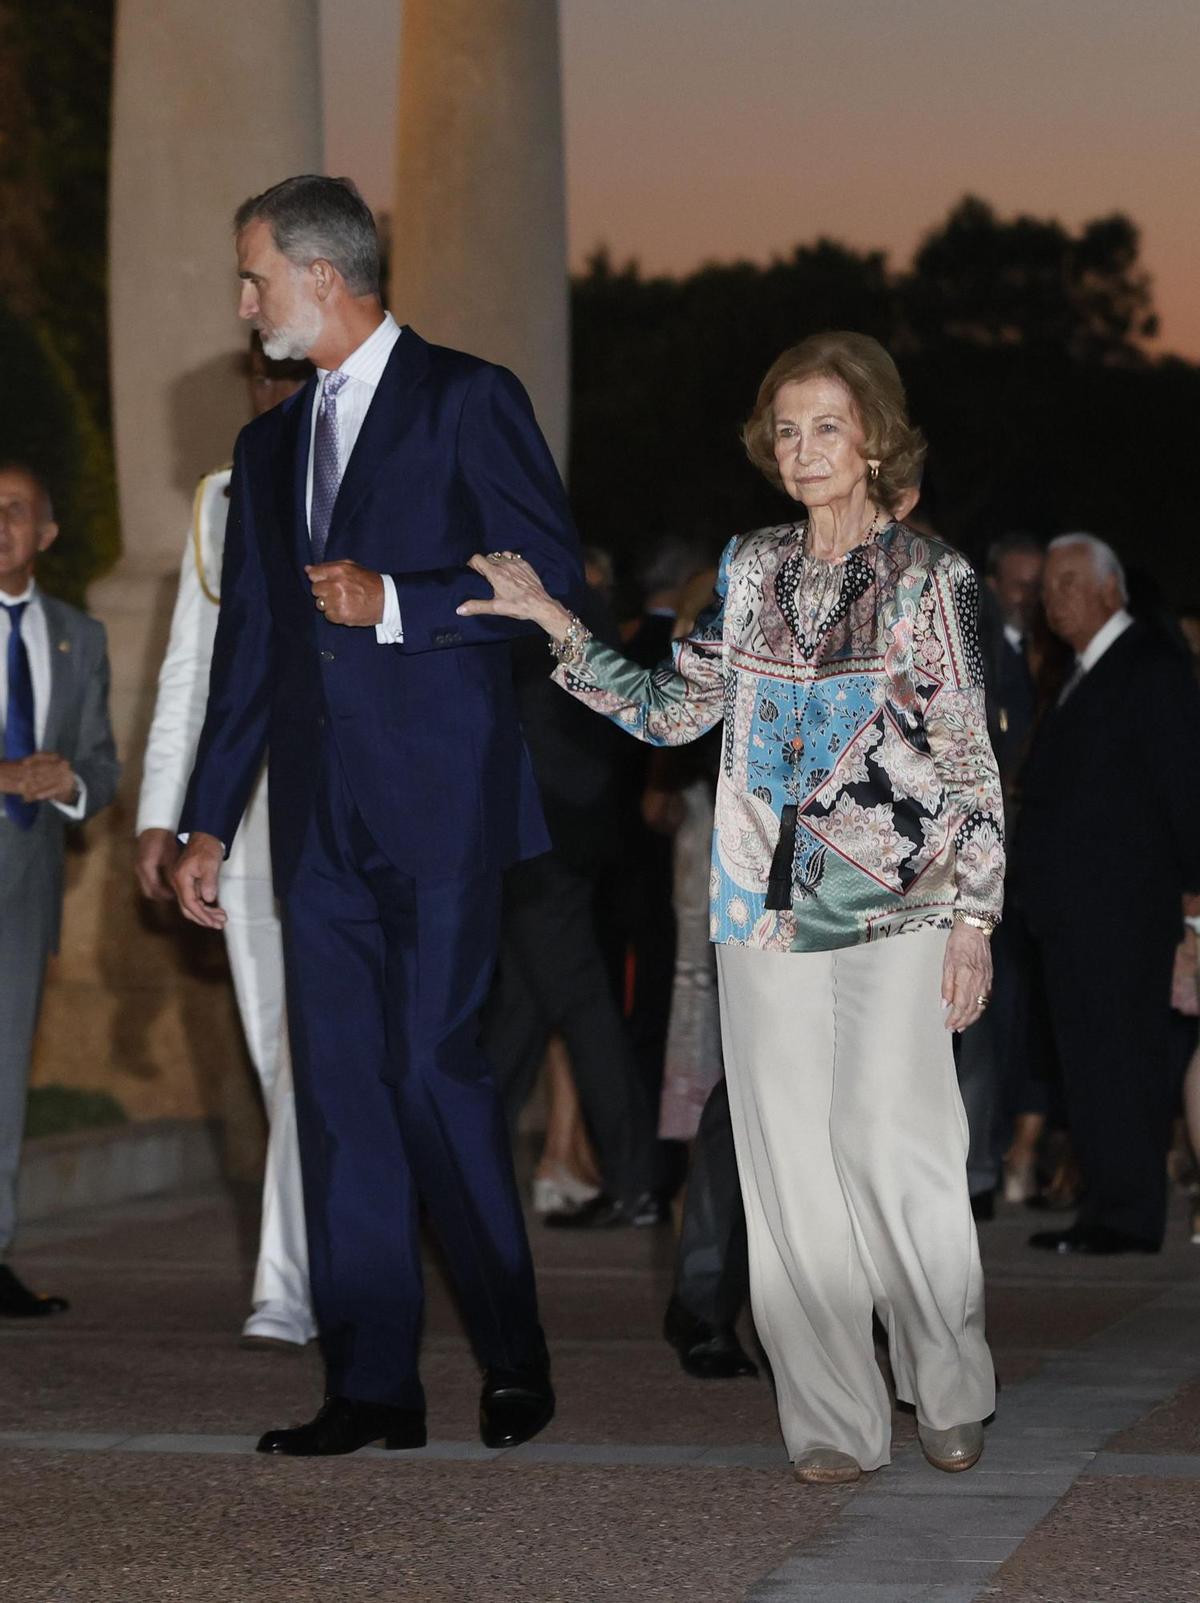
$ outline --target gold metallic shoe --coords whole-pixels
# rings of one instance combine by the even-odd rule
[[[830,1448],[818,1447],[804,1454],[793,1466],[796,1479],[807,1484],[830,1485],[850,1483],[859,1479],[863,1473],[859,1464],[849,1455]]]
[[[940,1470],[953,1473],[970,1469],[980,1458],[984,1447],[983,1426],[979,1423],[962,1424],[945,1430],[937,1430],[918,1422],[918,1434],[925,1457],[932,1466]]]

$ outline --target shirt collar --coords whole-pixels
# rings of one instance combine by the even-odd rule
[[[385,312],[383,320],[373,332],[347,357],[338,370],[350,378],[366,384],[373,389],[377,387],[393,348],[402,333],[391,312]],[[322,385],[329,370],[318,369]]]
[[[0,604],[11,607],[23,603],[33,603],[37,598],[37,589],[36,582],[31,579],[27,587],[20,595],[12,596],[5,593],[0,596]]]
[[[1103,655],[1132,624],[1134,620],[1128,611],[1122,607],[1094,635],[1077,659],[1084,672],[1090,671]]]

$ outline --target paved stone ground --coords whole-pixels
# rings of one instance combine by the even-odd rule
[[[251,1451],[259,1430],[309,1417],[320,1393],[315,1350],[295,1358],[240,1352],[235,1341],[247,1293],[254,1220],[246,1201],[217,1192],[61,1220],[26,1232],[18,1265],[34,1284],[72,1297],[72,1313],[42,1325],[0,1324],[0,1597],[7,1603],[392,1603],[733,1603],[1195,1603],[1200,1597],[1200,1251],[1188,1245],[1181,1212],[1162,1257],[1069,1263],[1033,1254],[1023,1244],[1034,1218],[1011,1208],[983,1230],[991,1337],[1004,1390],[980,1468],[951,1478],[924,1465],[910,1416],[897,1415],[895,1463],[850,1490],[802,1489],[790,1479],[766,1382],[690,1382],[657,1335],[672,1253],[668,1231],[578,1238],[532,1226],[560,1415],[539,1440],[510,1454],[488,1454],[474,1438],[478,1381],[448,1296],[432,1264],[425,1369],[433,1444],[423,1454],[364,1453],[338,1461],[264,1461]]]

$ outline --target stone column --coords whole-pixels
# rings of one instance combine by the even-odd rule
[[[404,0],[398,124],[397,192],[392,221],[391,302],[396,315],[436,342],[463,348],[512,368],[526,385],[561,470],[566,466],[569,342],[558,0]]]
[[[91,590],[92,610],[107,624],[113,671],[113,711],[124,774],[118,803],[89,827],[87,851],[70,859],[63,951],[53,971],[44,1009],[36,1077],[110,1089],[135,1116],[219,1114],[251,1096],[219,941],[181,927],[172,910],[150,911],[134,894],[130,844],[144,743],[196,481],[228,458],[249,406],[237,363],[247,335],[237,318],[231,215],[241,199],[294,172],[321,170],[322,150],[317,0],[118,0],[110,219],[110,301],[114,418],[124,556],[117,570]]]

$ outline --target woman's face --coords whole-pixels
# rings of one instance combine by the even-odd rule
[[[849,392],[839,379],[817,375],[782,385],[775,396],[773,407],[775,460],[788,495],[810,508],[842,503],[867,476],[867,463],[863,455],[864,435]]]

